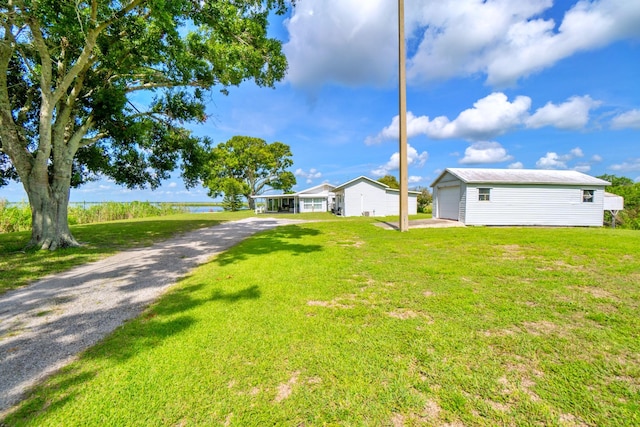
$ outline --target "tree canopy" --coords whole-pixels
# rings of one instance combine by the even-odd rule
[[[290,191],[296,183],[295,175],[286,169],[293,165],[292,156],[289,146],[281,142],[268,143],[260,138],[245,136],[234,136],[230,140],[215,147],[211,152],[210,158],[205,170],[205,184],[208,188],[210,196],[217,197],[230,191],[246,196],[250,209],[255,209],[255,204],[251,196],[259,195],[268,188]]]
[[[394,189],[399,189],[400,185],[396,177],[392,175],[386,175],[378,179],[378,182],[380,182]]]
[[[635,182],[631,179],[626,177],[619,177],[614,175],[606,174],[597,177],[611,182],[611,186],[606,188],[606,191],[624,197],[624,210],[618,214],[618,220],[623,228],[640,229],[640,182]],[[606,213],[607,220],[610,220],[609,214]]]
[[[0,2],[0,186],[12,180],[21,181],[27,193],[32,211],[32,245],[47,249],[78,244],[68,230],[67,209],[70,188],[102,175],[130,188],[155,187],[180,165],[187,186],[198,183],[209,149],[207,141],[196,138],[184,127],[185,123],[206,121],[205,103],[215,86],[225,94],[230,87],[252,78],[259,86],[272,86],[285,75],[287,65],[279,41],[267,36],[268,17],[270,12],[283,13],[290,2],[283,0],[116,0],[112,1],[86,0],[12,0]]]

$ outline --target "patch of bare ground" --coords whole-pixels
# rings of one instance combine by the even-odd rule
[[[429,324],[433,323],[428,314],[422,312],[416,311],[409,309],[399,309],[387,313],[388,316],[394,318],[402,320],[406,320],[410,319],[421,318],[428,319]]]
[[[556,324],[552,322],[541,320],[543,321],[531,322],[524,322],[521,327],[528,333],[537,336],[555,334],[559,334],[563,332],[563,328]]]
[[[496,247],[496,250],[502,250],[502,258],[506,260],[515,260],[513,261],[521,260],[526,258],[523,248],[519,245],[501,245]]]
[[[286,383],[280,384],[277,388],[277,393],[274,402],[279,403],[288,398],[292,394],[293,388],[298,382],[299,374],[300,376],[300,371],[295,371]]]
[[[484,400],[485,403],[495,411],[498,412],[505,413],[510,411],[511,407],[511,406],[505,403],[499,402],[497,402],[493,400]]]
[[[347,247],[353,247],[358,248],[362,247],[365,243],[364,241],[356,240],[352,241],[348,240],[350,241],[339,241],[335,242],[338,246]]]
[[[423,410],[422,417],[425,421],[436,420],[439,416],[442,410],[439,404],[434,400],[428,399]]]
[[[592,296],[599,299],[606,299],[614,301],[620,301],[615,295],[608,291],[604,289],[597,287],[587,287],[581,286],[583,287],[570,287],[570,289],[574,289],[576,290]]]
[[[532,402],[537,402],[541,400],[539,396],[531,389],[535,387],[536,383],[534,379],[542,378],[544,374],[540,371],[530,366],[523,363],[516,363],[512,364],[508,364],[506,368],[512,378],[512,381],[505,376],[498,379],[498,383],[503,386],[502,394],[508,396],[518,391],[529,397]]]
[[[458,422],[448,423],[444,423],[440,421],[441,408],[435,399],[428,399],[425,405],[420,413],[403,414],[397,413],[393,414],[390,421],[390,425],[394,427],[400,427],[417,425],[434,426],[441,426],[460,427],[465,425]]]
[[[563,413],[559,415],[558,419],[559,425],[563,426],[572,427],[587,427],[588,425],[572,414],[564,413]]]
[[[541,320],[543,321],[531,322],[525,322],[520,326],[515,326],[498,330],[484,330],[483,335],[488,337],[493,336],[501,337],[502,336],[509,336],[524,332],[536,336],[554,335],[561,336],[567,336],[572,326],[566,325],[559,325],[549,321]]]
[[[343,304],[334,299],[335,300],[327,301],[323,301],[311,300],[307,302],[307,305],[312,306],[316,306],[329,308],[340,309],[351,309],[355,307],[352,305]]]
[[[274,399],[274,403],[279,403],[290,397],[296,386],[305,386],[303,385],[313,386],[322,383],[322,378],[315,376],[307,378],[303,380],[300,379],[301,371],[294,371],[286,383],[278,384],[276,396]],[[248,394],[255,396],[261,392],[260,388],[254,387]]]

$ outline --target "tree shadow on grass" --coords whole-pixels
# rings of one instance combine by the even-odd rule
[[[195,318],[186,314],[174,317],[177,313],[185,313],[199,305],[211,302],[218,302],[226,304],[236,303],[242,300],[254,300],[261,297],[261,292],[257,284],[235,292],[226,293],[219,289],[215,290],[208,296],[200,291],[204,288],[204,283],[183,287],[167,294],[138,318],[124,325],[98,344],[85,351],[78,362],[63,368],[52,376],[48,381],[34,387],[16,409],[5,419],[0,421],[0,426],[19,424],[28,420],[44,411],[50,412],[61,408],[75,400],[79,394],[78,390],[84,383],[93,379],[101,369],[95,363],[101,364],[100,360],[111,360],[119,363],[162,344],[166,339],[181,334],[197,322]],[[29,358],[37,358],[39,354],[23,355]],[[6,353],[2,344],[0,343],[0,354]],[[20,343],[13,342],[14,345],[20,346]],[[84,321],[79,317],[78,322]],[[107,362],[107,368],[111,362]]]
[[[307,227],[301,227],[297,225],[289,225],[287,226],[282,226],[270,231],[256,235],[252,238],[219,255],[214,262],[222,266],[247,260],[251,257],[278,252],[285,252],[297,256],[324,250],[322,245],[315,244],[295,243],[293,241],[319,235],[320,231],[316,229]]]

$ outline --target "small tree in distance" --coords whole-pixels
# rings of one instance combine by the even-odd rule
[[[400,185],[398,181],[395,176],[391,175],[386,175],[378,179],[378,182],[380,182],[394,189],[399,189]]]
[[[428,188],[424,187],[419,187],[414,190],[420,192],[417,197],[417,211],[423,213],[427,213],[429,207],[432,203],[433,199],[432,195]]]

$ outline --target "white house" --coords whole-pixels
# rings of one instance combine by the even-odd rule
[[[495,169],[447,168],[431,185],[433,189],[433,217],[456,220],[468,225],[532,225],[555,226],[603,226],[603,219],[605,188],[609,182],[575,171],[555,170]]]
[[[309,212],[324,212],[331,211],[334,206],[334,195],[333,190],[335,186],[325,183],[296,193],[288,194],[260,195],[252,197],[257,200],[263,200],[262,212],[268,212],[272,213],[277,212],[304,213]]]
[[[338,186],[334,188],[336,213],[345,216],[386,216],[399,215],[399,190],[391,188],[382,183],[364,176],[361,176]],[[417,197],[420,192],[409,191],[408,210],[409,215],[415,215],[417,212]]]

